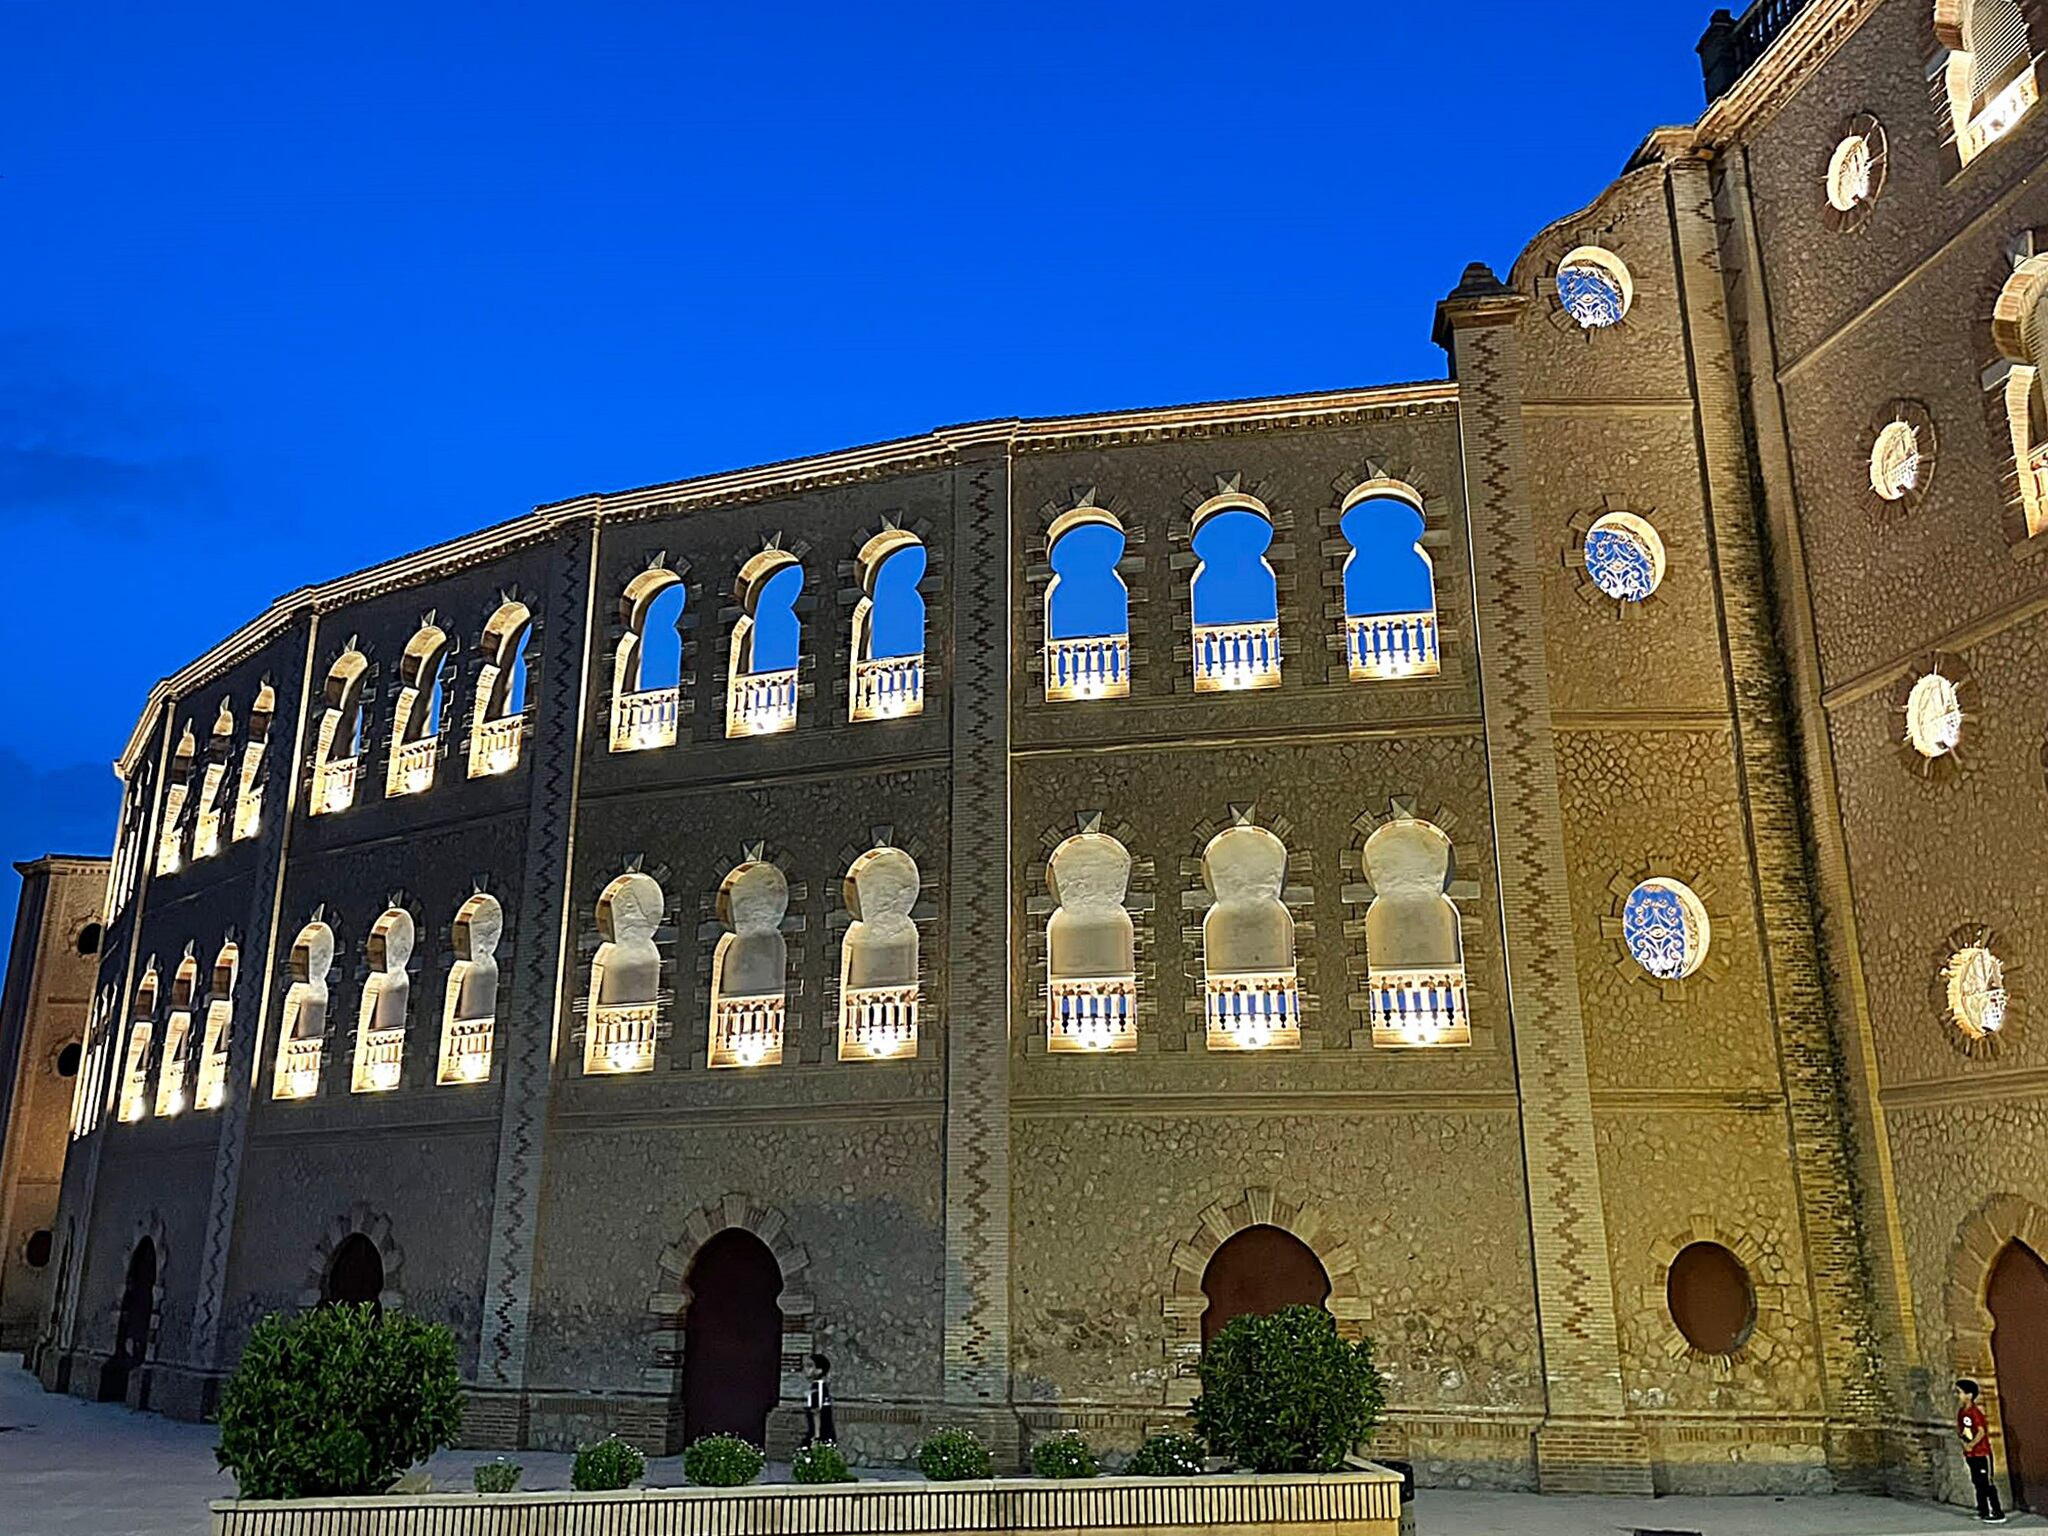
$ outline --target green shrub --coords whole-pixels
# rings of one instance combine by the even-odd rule
[[[1125,1468],[1129,1475],[1155,1477],[1199,1475],[1204,1469],[1206,1457],[1204,1444],[1193,1436],[1169,1433],[1149,1437]]]
[[[992,1476],[992,1453],[970,1432],[964,1429],[950,1428],[938,1431],[923,1442],[918,1453],[918,1464],[927,1479],[937,1482],[982,1479]]]
[[[858,1480],[834,1442],[812,1442],[798,1450],[792,1462],[792,1475],[797,1484],[821,1484],[850,1483]]]
[[[1065,1431],[1038,1441],[1031,1449],[1031,1464],[1034,1472],[1041,1477],[1056,1479],[1079,1479],[1096,1477],[1099,1471],[1096,1457],[1084,1438],[1077,1432]]]
[[[1372,1431],[1384,1403],[1384,1381],[1374,1364],[1370,1340],[1349,1343],[1338,1335],[1334,1319],[1319,1307],[1291,1306],[1265,1317],[1238,1316],[1206,1345],[1199,1366],[1201,1394],[1193,1408],[1196,1428],[1212,1448],[1253,1472],[1332,1471]]]
[[[699,1486],[734,1487],[750,1484],[761,1474],[765,1460],[762,1450],[733,1435],[720,1434],[702,1437],[688,1446],[684,1454],[684,1470],[689,1483]]]
[[[571,1473],[572,1489],[586,1492],[623,1490],[645,1475],[645,1459],[640,1450],[611,1434],[600,1441],[578,1448]]]
[[[218,1463],[233,1473],[241,1496],[253,1499],[289,1499],[382,1493],[400,1473],[452,1443],[461,1423],[461,1400],[454,1339],[448,1328],[400,1312],[382,1314],[366,1303],[267,1317],[254,1330],[220,1398]]]
[[[473,1472],[473,1481],[476,1492],[480,1494],[507,1494],[515,1491],[523,1470],[521,1465],[502,1457],[498,1457],[489,1462],[477,1465]]]

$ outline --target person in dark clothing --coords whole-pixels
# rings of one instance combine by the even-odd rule
[[[806,1426],[803,1444],[807,1445],[818,1442],[832,1443],[836,1441],[833,1401],[829,1385],[831,1362],[824,1354],[818,1353],[812,1355],[806,1370],[808,1381],[805,1402]]]
[[[1976,1495],[1978,1520],[1988,1523],[2004,1523],[2006,1519],[1992,1476],[1992,1462],[1988,1420],[1980,1402],[1980,1384],[1973,1379],[1963,1377],[1954,1383],[1958,1403],[1956,1425]]]

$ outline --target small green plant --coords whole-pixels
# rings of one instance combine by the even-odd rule
[[[1206,1458],[1203,1443],[1193,1436],[1169,1433],[1150,1436],[1128,1463],[1126,1470],[1132,1476],[1165,1477],[1197,1476],[1203,1471]]]
[[[616,1436],[610,1435],[601,1440],[577,1449],[571,1475],[572,1489],[586,1492],[623,1490],[645,1475],[645,1458],[639,1450]]]
[[[1054,1479],[1083,1479],[1098,1476],[1099,1468],[1095,1455],[1084,1438],[1076,1432],[1066,1431],[1038,1441],[1031,1449],[1031,1465],[1037,1476]]]
[[[401,1473],[452,1443],[461,1423],[460,1383],[453,1336],[447,1327],[366,1304],[325,1307],[291,1316],[274,1314],[257,1324],[220,1399],[217,1461],[232,1473],[244,1499],[293,1499],[382,1493]]]
[[[799,1449],[792,1461],[793,1480],[799,1484],[822,1484],[849,1483],[857,1481],[844,1456],[833,1442],[814,1442]]]
[[[688,1446],[684,1454],[684,1472],[692,1485],[716,1487],[738,1487],[751,1483],[761,1474],[765,1460],[762,1450],[733,1435],[720,1434],[702,1437]]]
[[[1384,1380],[1374,1364],[1370,1340],[1348,1342],[1338,1334],[1334,1319],[1321,1308],[1295,1305],[1266,1316],[1241,1316],[1228,1323],[1205,1347],[1199,1366],[1201,1394],[1194,1406],[1195,1427],[1210,1446],[1252,1472],[1332,1471],[1342,1466],[1345,1455],[1369,1436],[1384,1403]]]
[[[918,1465],[927,1479],[937,1482],[985,1479],[992,1475],[992,1453],[972,1433],[963,1429],[949,1428],[937,1431],[923,1442],[918,1451]]]
[[[520,1464],[498,1456],[491,1461],[477,1465],[473,1472],[473,1481],[476,1492],[480,1494],[507,1494],[515,1491],[523,1470]]]

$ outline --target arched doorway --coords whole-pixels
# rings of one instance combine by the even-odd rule
[[[2048,1264],[2026,1244],[2016,1240],[2007,1244],[1992,1267],[1986,1298],[1994,1323],[1991,1344],[2012,1501],[2017,1508],[2048,1512]]]
[[[685,1443],[709,1434],[735,1434],[758,1446],[765,1444],[768,1415],[779,1400],[784,1317],[777,1302],[785,1281],[773,1253],[759,1237],[741,1228],[727,1228],[706,1241],[692,1261],[686,1280],[690,1297],[685,1317],[682,1386]]]
[[[383,1260],[375,1243],[365,1234],[358,1232],[349,1235],[335,1248],[322,1284],[321,1306],[369,1303],[381,1313],[381,1297],[385,1281]]]
[[[1264,1316],[1291,1305],[1325,1306],[1331,1290],[1331,1280],[1313,1250],[1292,1234],[1274,1225],[1253,1225],[1235,1234],[1214,1252],[1204,1273],[1202,1290],[1209,1303],[1201,1318],[1203,1347],[1230,1321],[1241,1315]]]
[[[158,1260],[154,1240],[144,1236],[133,1251],[123,1289],[114,1351],[101,1371],[98,1399],[103,1402],[125,1402],[133,1370],[141,1365],[147,1352],[155,1306]]]

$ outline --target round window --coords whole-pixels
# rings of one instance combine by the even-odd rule
[[[1615,512],[1603,515],[1590,526],[1583,543],[1586,571],[1600,591],[1617,601],[1642,602],[1658,588],[1665,574],[1666,560],[1662,539],[1647,521],[1630,513]]]
[[[1622,908],[1623,939],[1631,955],[1647,974],[1660,980],[1676,981],[1692,975],[1705,960],[1710,941],[1710,922],[1703,906],[1690,888],[1675,880],[1651,879],[1635,887]]]
[[[1914,427],[1906,421],[1894,420],[1881,429],[1873,444],[1870,461],[1870,479],[1873,490],[1886,501],[1901,501],[1920,485],[1922,460],[1918,435]]]
[[[1927,674],[1915,682],[1908,695],[1905,711],[1905,733],[1908,744],[1923,757],[1931,760],[1946,756],[1958,747],[1962,733],[1963,715],[1958,689],[1954,681],[1937,672]]]
[[[63,1078],[74,1078],[79,1070],[81,1059],[81,1044],[75,1041],[66,1044],[58,1052],[54,1063],[57,1074]]]
[[[1844,138],[1831,156],[1826,175],[1826,192],[1830,205],[1840,212],[1851,212],[1872,196],[1874,156],[1872,146],[1867,136],[1857,133]]]
[[[1981,1040],[1998,1033],[2004,1026],[2009,1001],[2004,982],[2002,962],[1987,948],[1980,945],[1960,949],[1951,958],[1945,970],[1947,1006],[1953,1022],[1970,1039]]]
[[[52,1232],[45,1227],[31,1232],[24,1244],[23,1251],[24,1260],[30,1268],[39,1269],[47,1266],[52,1254]]]
[[[76,943],[78,953],[83,956],[93,956],[98,953],[102,938],[102,928],[98,922],[89,922],[80,930]]]
[[[1696,1242],[1681,1250],[1670,1267],[1667,1282],[1667,1304],[1672,1320],[1689,1345],[1707,1355],[1728,1356],[1742,1348],[1754,1331],[1756,1319],[1756,1295],[1750,1275],[1740,1259],[1726,1247],[1714,1242]]]
[[[1560,263],[1555,277],[1559,299],[1566,312],[1583,328],[1593,330],[1614,326],[1623,320],[1633,304],[1633,281],[1625,264],[1611,252],[1590,245],[1568,253]]]

